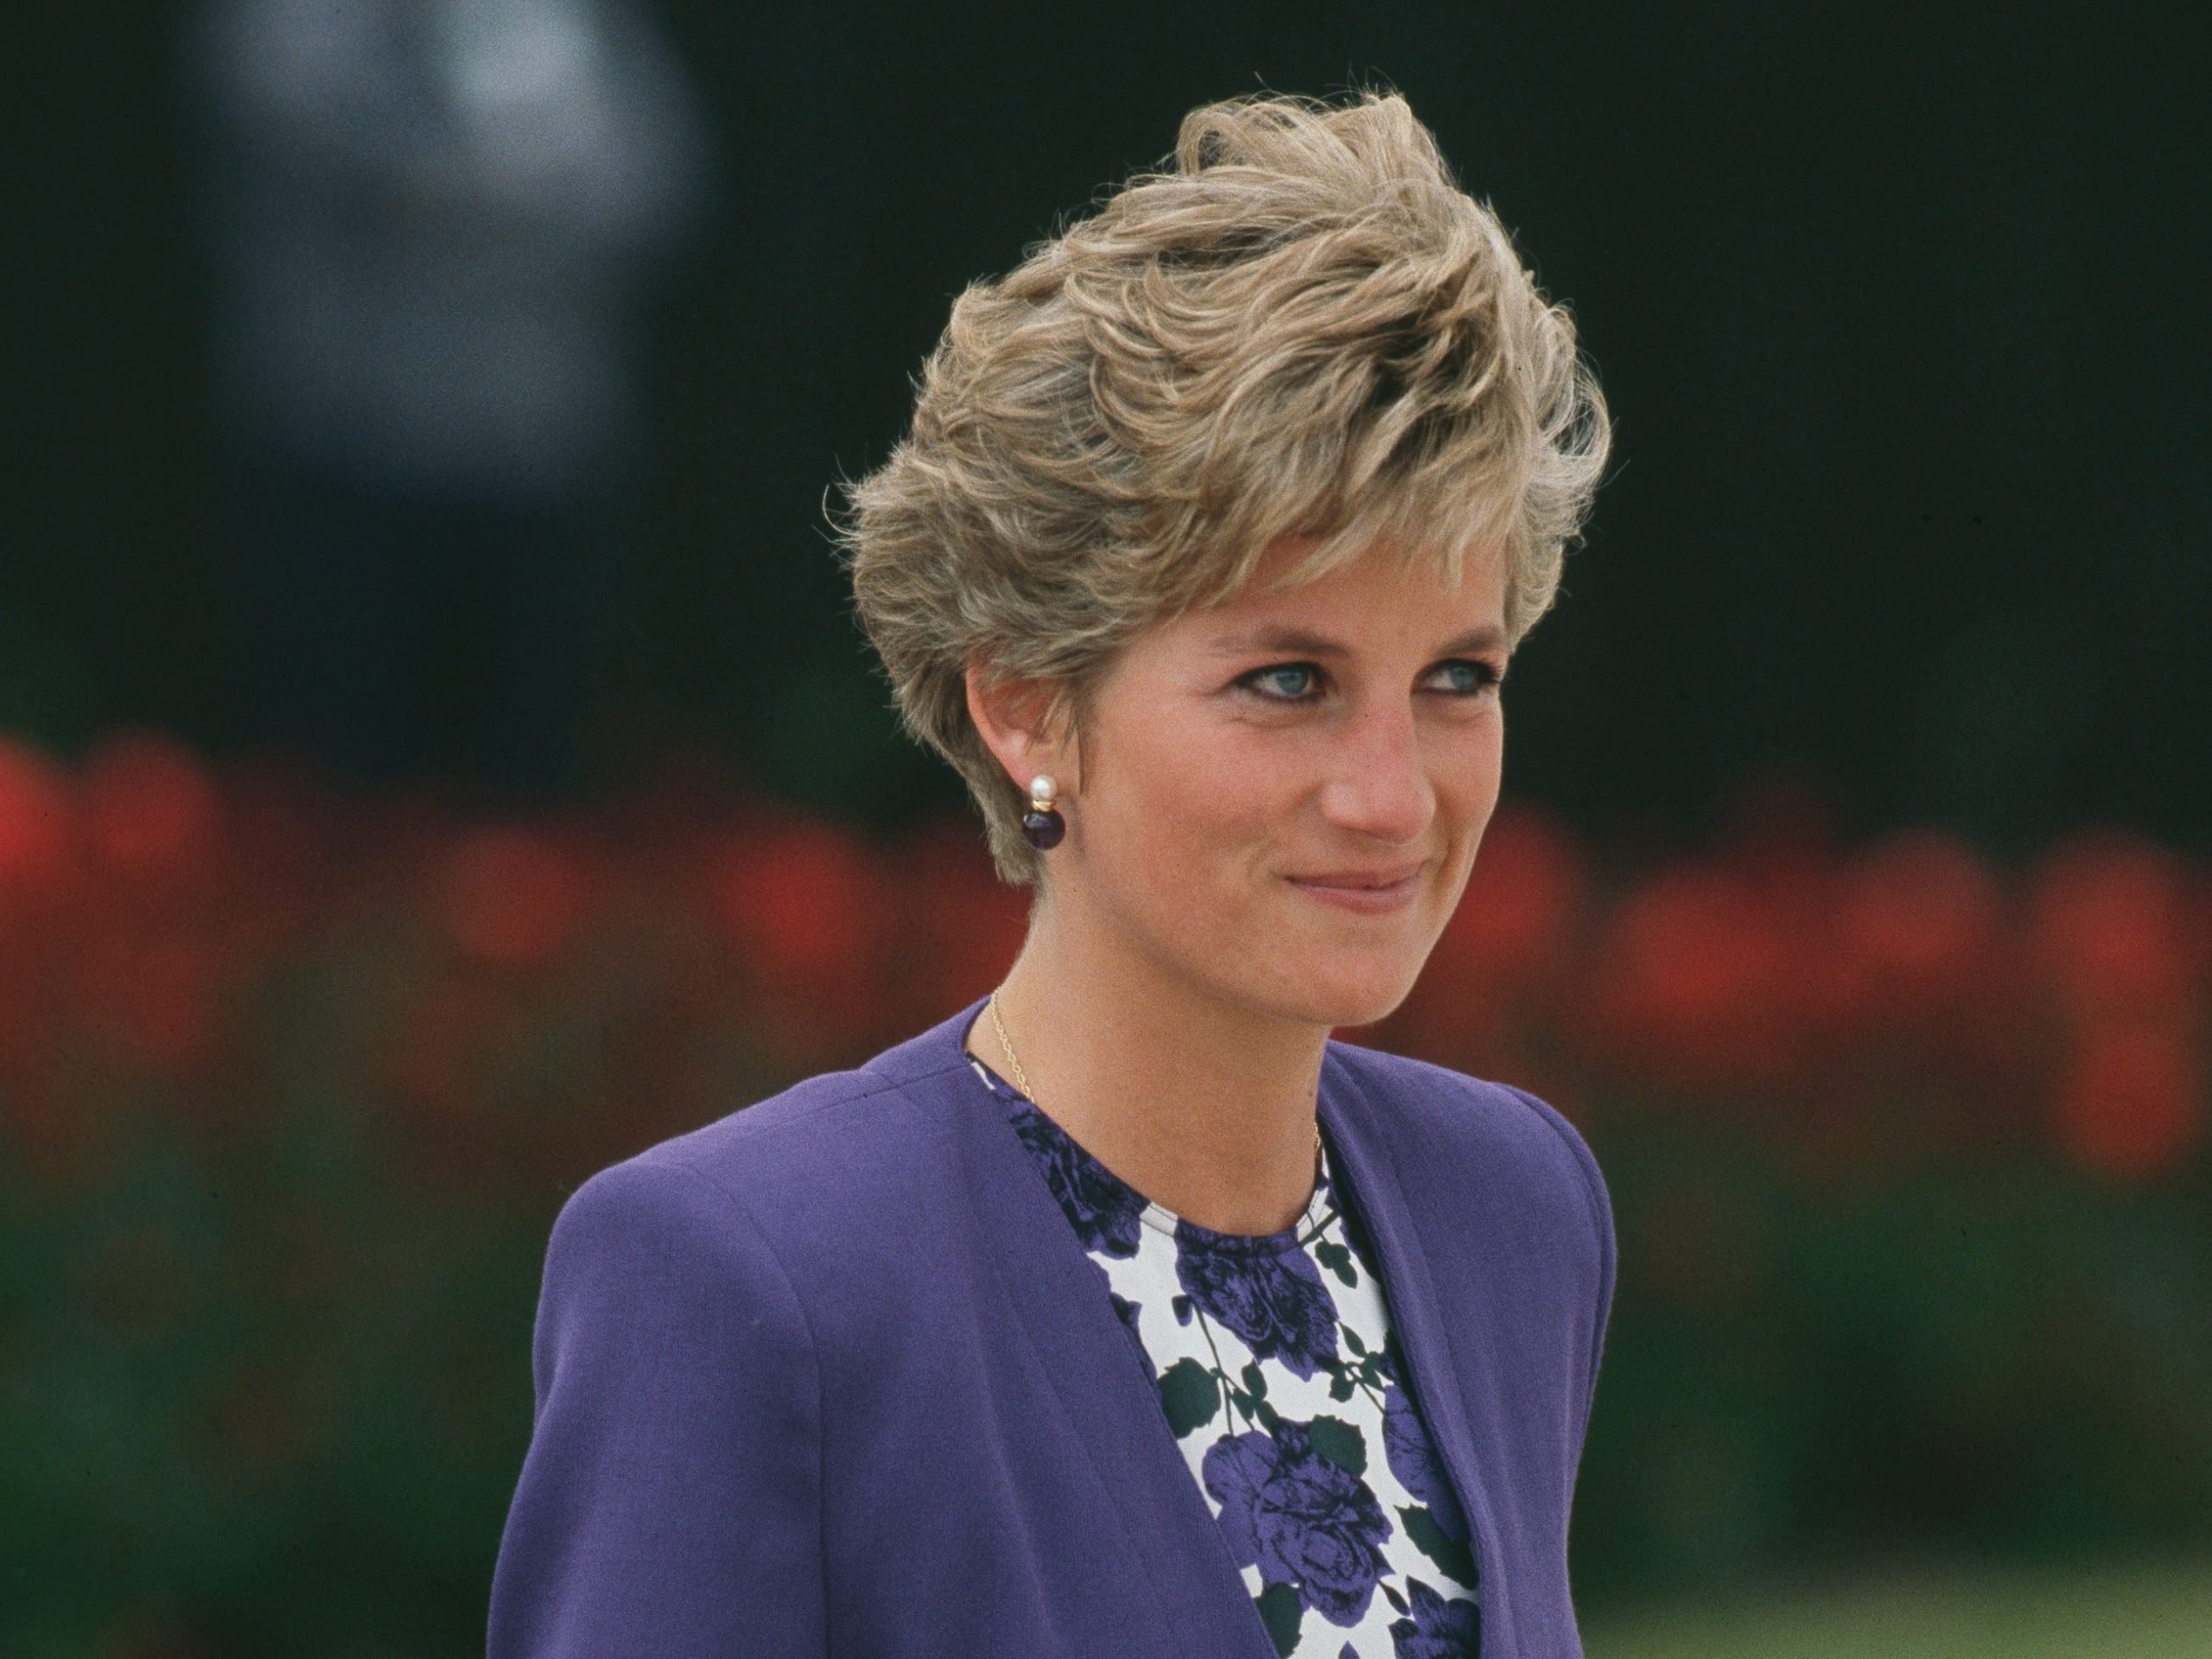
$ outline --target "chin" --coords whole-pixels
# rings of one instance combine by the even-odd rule
[[[1281,1016],[1332,1029],[1376,1025],[1397,1009],[1409,994],[1419,971],[1419,964],[1344,963],[1331,972],[1308,975],[1297,986],[1268,987],[1273,995],[1253,999],[1268,1005]]]
[[[1333,1029],[1372,1027],[1385,1020],[1402,1004],[1408,993],[1407,989],[1395,989],[1387,995],[1355,999],[1348,998],[1338,1004],[1326,1023]]]

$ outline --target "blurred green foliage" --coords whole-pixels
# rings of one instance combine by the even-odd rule
[[[1879,1574],[1853,1581],[1767,1592],[1702,1608],[1681,1607],[1586,1622],[1584,1633],[1588,1659],[2212,1659],[2212,1561],[2197,1555],[2040,1572],[1938,1568],[1901,1561]]]
[[[1610,1104],[1592,1138],[1611,1185],[1621,1241],[1620,1284],[1573,1525],[1576,1584],[1586,1605],[1601,1606],[1682,1592],[1742,1592],[1763,1579],[1833,1561],[1934,1560],[1975,1554],[2045,1564],[2212,1536],[2212,1191],[2202,1160],[2169,1181],[2120,1191],[2040,1157],[2031,1144],[1967,1159],[1791,1173],[1738,1142]]]

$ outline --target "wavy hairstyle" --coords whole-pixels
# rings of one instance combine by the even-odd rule
[[[1209,104],[1185,118],[1172,160],[1132,178],[1001,277],[970,284],[921,372],[911,429],[880,468],[847,486],[836,526],[859,618],[887,670],[906,727],[962,773],[983,814],[999,873],[1017,886],[1037,882],[1043,861],[1018,830],[1025,797],[981,741],[966,709],[964,675],[972,658],[995,683],[1035,678],[1052,689],[1048,718],[1080,721],[1084,696],[1126,642],[1152,622],[1234,594],[1280,537],[1313,538],[1284,582],[1311,580],[1382,540],[1458,575],[1467,548],[1503,546],[1508,639],[1516,644],[1555,601],[1566,548],[1580,531],[1610,448],[1608,414],[1566,308],[1540,293],[1494,213],[1461,192],[1430,134],[1399,95],[1367,93],[1343,105],[1272,95]]]

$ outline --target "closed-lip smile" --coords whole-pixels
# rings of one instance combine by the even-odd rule
[[[1417,862],[1382,868],[1330,871],[1287,876],[1289,883],[1314,899],[1336,907],[1362,913],[1382,913],[1401,908],[1413,898],[1424,862]]]

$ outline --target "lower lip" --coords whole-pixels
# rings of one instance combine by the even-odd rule
[[[1375,887],[1357,887],[1317,884],[1290,878],[1290,886],[1319,902],[1355,913],[1371,915],[1392,913],[1404,908],[1414,897],[1418,877],[1409,876],[1388,886]]]

